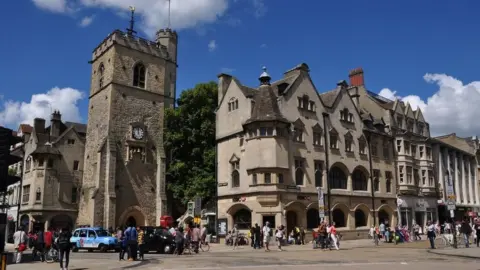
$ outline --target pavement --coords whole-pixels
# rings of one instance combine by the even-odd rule
[[[473,245],[469,248],[462,247],[456,249],[452,248],[436,249],[428,250],[429,253],[439,255],[455,257],[472,259],[476,259],[480,260],[480,248],[478,248],[474,245]]]
[[[126,269],[203,270],[241,269],[256,270],[272,270],[285,269],[306,270],[323,268],[327,269],[344,268],[378,270],[412,270],[410,269],[440,270],[456,268],[454,270],[479,269],[478,264],[479,260],[473,258],[450,256],[444,255],[451,255],[450,250],[427,250],[428,243],[424,241],[398,244],[386,243],[381,242],[379,246],[375,247],[371,240],[357,240],[353,241],[342,241],[340,250],[326,251],[312,249],[311,244],[300,246],[285,246],[283,251],[277,251],[273,245],[270,253],[263,250],[254,250],[247,246],[239,246],[236,250],[223,244],[211,244],[210,252],[202,252],[198,254],[177,256],[151,253],[145,256],[146,260],[133,262],[124,261],[118,262],[118,254],[111,252],[107,253],[91,252],[79,252],[71,254],[70,270],[110,270]],[[32,268],[36,270],[59,269],[58,263],[50,264],[38,262],[24,262],[26,263],[8,265],[8,270],[25,269]],[[466,251],[474,254],[480,250],[476,248],[454,250],[451,252],[459,252]],[[445,252],[435,254],[431,252]]]

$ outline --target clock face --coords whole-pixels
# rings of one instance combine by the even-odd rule
[[[133,130],[133,137],[138,140],[139,140],[143,139],[144,135],[144,131],[143,129],[139,127],[135,127]]]

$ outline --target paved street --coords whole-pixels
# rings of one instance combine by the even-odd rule
[[[472,269],[478,269],[478,260],[448,256],[448,250],[443,250],[442,256],[430,253],[425,247],[427,243],[423,241],[395,246],[391,244],[384,244],[379,247],[373,247],[369,241],[362,240],[343,243],[343,249],[339,251],[330,251],[312,250],[310,246],[287,246],[283,252],[275,250],[268,252],[261,250],[254,251],[246,246],[234,251],[230,248],[222,245],[213,246],[211,251],[194,255],[177,256],[156,254],[148,254],[144,262],[118,262],[117,253],[89,253],[85,252],[73,253],[70,269],[94,270],[109,269],[167,269],[175,270],[179,269],[192,270],[243,269],[276,270],[280,267],[284,269],[307,270],[320,268],[333,269],[340,266],[345,268],[378,270],[387,268],[391,270],[403,269],[407,270],[416,269],[433,269],[438,270],[455,268],[455,270]],[[9,270],[34,268],[35,270],[58,269],[58,265],[35,262],[17,265],[8,265]],[[471,247],[470,251],[480,253],[480,249]]]

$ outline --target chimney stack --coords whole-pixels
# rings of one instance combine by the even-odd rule
[[[363,86],[364,84],[364,73],[362,68],[360,67],[358,68],[356,68],[350,71],[349,75],[350,83],[351,86]]]
[[[34,121],[34,129],[37,133],[41,133],[41,134],[45,133],[45,119],[41,118],[35,118]]]
[[[61,115],[59,111],[55,110],[52,114],[51,116],[50,135],[50,136],[55,137],[59,136],[60,135],[61,121]]]

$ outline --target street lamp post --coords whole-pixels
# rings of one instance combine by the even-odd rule
[[[329,174],[329,151],[327,127],[327,121],[326,121],[329,116],[329,114],[325,112],[323,113],[322,114],[323,118],[324,130],[324,138],[325,158],[325,167],[327,179],[327,193],[328,213],[329,223],[332,223],[332,219],[331,202],[331,188],[332,180]]]

